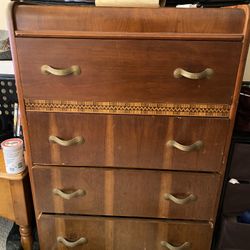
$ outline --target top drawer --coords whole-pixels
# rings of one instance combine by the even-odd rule
[[[100,35],[105,36],[128,36],[137,37],[146,36],[157,37],[172,36],[183,37],[188,36],[200,38],[203,34],[211,39],[215,37],[223,39],[228,36],[236,37],[244,32],[244,23],[246,18],[246,14],[242,8],[214,8],[204,9],[200,8],[196,9],[156,8],[111,8],[68,6],[26,5],[19,3],[13,7],[14,21],[14,26],[16,31],[16,35],[46,36],[56,36],[60,37],[64,36],[96,36]]]
[[[93,39],[65,39],[43,38],[16,38],[20,72],[23,88],[24,98],[36,99],[89,101],[106,102],[132,102],[192,103],[231,104],[239,61],[241,48],[241,43],[233,42],[180,41],[158,40],[125,40]],[[70,68],[73,64],[79,66],[80,72],[71,74],[62,70]],[[174,71],[180,68],[192,73],[183,73],[184,77],[176,78]],[[51,70],[48,74],[40,72],[44,64],[60,71]],[[203,71],[209,68],[213,70],[213,75],[207,76]]]

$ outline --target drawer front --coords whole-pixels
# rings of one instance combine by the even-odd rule
[[[210,171],[220,171],[221,164],[229,122],[227,119],[187,118],[159,116],[138,116],[79,114],[47,113],[38,113],[28,112],[27,114],[31,145],[32,159],[34,164],[86,166],[98,166],[137,168],[166,169],[183,170]],[[48,141],[51,135],[67,140],[80,136],[83,138],[83,143],[69,146],[62,146],[52,141]],[[188,147],[178,147],[173,141],[180,143]]]
[[[190,248],[179,248],[177,249],[210,250],[212,234],[211,224],[205,223],[172,222],[157,220],[123,219],[117,219],[93,217],[65,216],[58,216],[42,215],[38,221],[39,230],[42,236],[39,240],[41,246],[41,250],[52,249],[70,249],[65,246],[68,242],[62,243],[63,239],[71,242],[78,242],[73,249],[100,250],[146,250],[157,250],[170,249],[161,245],[167,243],[177,247],[185,244],[190,246]]]
[[[239,61],[241,48],[241,43],[229,42],[175,41],[145,40],[66,39],[50,39],[16,38],[20,71],[23,87],[24,98],[40,99],[109,102],[143,102],[192,103],[231,104]],[[182,77],[178,79],[174,77],[174,72],[178,67],[193,73],[198,73],[212,67],[214,73],[210,79],[205,78],[197,80],[189,79]],[[40,69],[44,65],[48,65],[56,69],[64,69],[75,65],[79,66],[81,73],[77,75],[60,76],[51,74],[43,74]]]
[[[99,169],[95,168],[51,167],[34,167],[33,169],[36,197],[39,210],[43,212],[52,213],[62,213],[121,216],[146,217],[153,217],[179,219],[188,219],[213,220],[215,215],[216,203],[218,197],[220,176],[216,174],[209,174],[169,172],[145,170]]]

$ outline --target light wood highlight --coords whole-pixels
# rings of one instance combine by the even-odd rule
[[[33,208],[29,180],[27,170],[21,173],[16,175],[12,174],[12,175],[6,173],[5,167],[4,163],[2,150],[0,150],[0,195],[1,199],[0,210],[0,215],[8,219],[13,221],[20,226],[20,230],[22,246],[24,250],[32,250],[33,237],[32,235],[31,226],[33,222]]]
[[[105,218],[81,216],[63,216],[57,215],[53,216],[47,215],[42,215],[38,222],[38,226],[41,231],[43,236],[40,241],[42,249],[58,249],[63,250],[69,249],[57,243],[57,237],[61,235],[73,242],[81,237],[86,237],[88,241],[87,245],[75,247],[74,249],[99,250],[126,250],[130,249],[137,250],[145,249],[150,250],[162,250],[161,241],[167,241],[172,244],[178,246],[187,241],[191,243],[192,250],[210,250],[212,231],[212,229],[209,223],[183,222],[163,220],[127,219],[120,219],[107,217]],[[59,223],[64,226],[61,227],[57,226]]]
[[[39,209],[45,213],[57,213],[78,214],[101,215],[135,217],[159,218],[201,220],[215,221],[215,200],[213,196],[218,193],[218,189],[220,180],[220,176],[216,174],[207,174],[183,172],[171,172],[165,171],[114,169],[82,168],[73,168],[67,167],[61,168],[57,166],[51,168],[49,167],[36,166],[32,170],[34,177],[37,202]],[[52,192],[56,188],[68,194],[80,189],[84,191],[85,195],[66,200]],[[192,194],[196,197],[195,200],[188,201],[181,205],[169,200],[165,199],[166,194],[171,194],[181,201]],[[161,190],[161,183],[172,183],[168,186]],[[105,188],[106,182],[110,184],[109,188]],[[107,206],[106,201],[112,201]]]
[[[31,149],[33,164],[80,166],[113,167],[161,169],[201,171],[221,172],[221,164],[225,142],[225,137],[228,131],[229,119],[197,118],[189,117],[146,116],[124,115],[84,114],[60,113],[45,113],[27,112],[31,142]],[[77,145],[65,147],[49,142],[49,136],[53,135],[66,140],[79,136],[83,137],[85,143]],[[187,152],[171,147],[167,144],[169,140],[174,140],[184,145],[190,145],[198,141],[203,141],[203,147],[198,150]],[[172,133],[166,132],[173,127]]]
[[[176,247],[190,241],[192,250],[210,250],[213,226],[216,215],[242,78],[249,41],[249,6],[240,6],[232,8],[177,9],[173,8],[108,8],[69,6],[30,5],[16,2],[11,4],[9,14],[12,51],[14,60],[18,94],[20,102],[26,149],[35,206],[41,249],[66,249],[56,241],[59,235],[69,241],[76,241],[82,237],[88,237],[88,242],[83,248],[99,250],[162,250],[162,240]],[[89,199],[88,203],[80,202],[77,196],[71,199],[71,205],[65,200],[48,192],[55,186],[70,193],[84,185],[88,193],[80,199]],[[76,64],[80,69],[81,75],[62,77],[43,75],[40,68],[45,64],[57,69],[64,69]],[[194,74],[211,67],[214,73],[211,79],[194,80],[174,78],[173,73],[177,67]],[[190,189],[199,195],[183,206],[192,208],[180,210],[177,205],[158,198],[165,197],[165,190],[174,191],[178,189],[171,202],[190,197]],[[65,147],[49,143],[48,138],[52,134],[66,140],[79,136],[84,136],[84,144]],[[188,152],[182,151],[201,139],[203,146]],[[168,140],[174,140],[184,146],[177,148],[169,147]],[[147,193],[150,188],[156,193]],[[176,221],[167,221],[173,217]]]
[[[0,213],[1,216],[13,221],[14,221],[15,218],[14,213],[12,198],[10,185],[10,181],[3,179],[2,180],[0,176],[0,194],[1,198]]]
[[[32,32],[45,31],[55,32],[62,31],[66,31],[70,32],[74,31],[87,32],[110,32],[127,33],[136,32],[144,34],[149,32],[154,33],[175,33],[179,34],[188,33],[217,34],[242,34],[244,29],[245,14],[243,10],[239,9],[226,8],[222,9],[217,8],[203,9],[189,9],[161,8],[157,9],[147,8],[116,8],[94,7],[88,7],[80,8],[76,6],[67,7],[65,6],[37,6],[33,5],[27,6],[19,4],[14,7],[13,11],[15,15],[15,23],[16,31],[34,31]]]
[[[118,114],[124,114],[147,115],[181,116],[210,117],[229,117],[230,111],[230,105],[222,104],[217,104],[213,105],[209,104],[195,104],[155,103],[143,103],[135,102],[137,103],[109,102],[92,102],[70,101],[48,100],[39,100],[25,99],[25,106],[27,111],[40,112],[55,112],[78,113],[85,113]]]
[[[33,248],[33,243],[32,230],[30,226],[20,226],[20,229],[19,229],[21,237],[21,242],[24,250],[32,250]]]

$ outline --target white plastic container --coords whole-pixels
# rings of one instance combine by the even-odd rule
[[[23,154],[23,142],[21,139],[17,138],[13,138],[5,140],[1,143],[1,147],[3,151],[4,160],[5,162],[6,172],[9,174],[16,174],[20,173],[25,170],[25,166]]]

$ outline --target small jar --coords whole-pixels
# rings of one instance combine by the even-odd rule
[[[12,138],[6,140],[1,143],[1,147],[3,151],[4,160],[6,169],[6,172],[9,174],[16,174],[20,173],[25,170],[25,166],[23,152],[23,140],[18,138]]]

